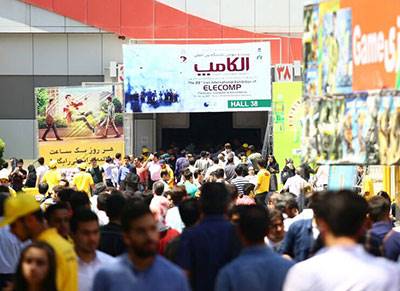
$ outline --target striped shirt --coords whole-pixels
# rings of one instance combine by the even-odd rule
[[[236,187],[238,191],[239,195],[243,195],[244,193],[243,191],[244,185],[250,183],[248,179],[247,179],[243,177],[239,176],[231,180],[231,184],[235,186],[237,186]]]

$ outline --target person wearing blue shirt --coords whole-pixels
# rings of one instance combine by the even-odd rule
[[[176,259],[177,264],[183,268],[189,275],[192,287],[194,291],[210,291],[214,290],[216,278],[219,270],[237,256],[240,251],[240,243],[232,223],[228,221],[225,215],[230,201],[228,191],[226,187],[223,183],[206,183],[201,187],[200,206],[202,218],[199,223],[181,234],[181,240]]]
[[[264,290],[275,291],[281,291],[287,273],[294,263],[292,261],[285,259],[273,252],[270,248],[265,245],[264,238],[270,224],[268,214],[266,209],[259,205],[252,205],[250,206],[244,206],[239,215],[237,226],[239,236],[244,248],[240,256],[227,265],[220,271],[216,281],[216,291],[238,291],[245,290],[260,291]]]
[[[181,269],[157,254],[159,239],[159,235],[157,223],[148,206],[141,202],[134,201],[129,203],[123,212],[121,221],[123,230],[124,240],[127,247],[128,253],[117,258],[116,262],[110,264],[99,270],[95,277],[92,291],[109,291],[113,290],[124,291],[138,290],[145,291],[167,291],[171,290],[178,291],[189,291],[190,289],[185,275]]]

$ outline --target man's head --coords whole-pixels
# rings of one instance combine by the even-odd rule
[[[82,208],[90,209],[90,201],[88,196],[86,192],[82,191],[73,191],[70,196],[69,201],[72,211],[75,212]]]
[[[117,191],[113,191],[107,199],[106,197],[105,204],[105,208],[106,214],[109,218],[111,220],[120,220],[121,214],[124,207],[126,203],[126,200],[121,192]]]
[[[116,153],[115,155],[115,159],[120,160],[122,156],[122,154],[120,153]]]
[[[266,166],[266,161],[263,159],[261,159],[257,161],[259,168],[264,169]]]
[[[201,151],[200,156],[202,158],[206,158],[207,154],[207,152],[205,151]]]
[[[289,218],[293,218],[299,214],[299,208],[297,200],[295,198],[291,198],[287,200],[285,204],[285,212]]]
[[[164,190],[164,183],[162,181],[158,181],[154,183],[152,188],[153,192],[154,195],[161,196],[163,194]]]
[[[267,235],[269,239],[273,242],[277,243],[283,240],[285,235],[283,219],[283,215],[282,214],[279,210],[273,209],[269,211],[269,216],[270,224],[269,226]]]
[[[224,148],[226,152],[226,153],[230,153],[232,151],[232,147],[230,143],[226,143],[224,146]]]
[[[91,160],[91,164],[93,168],[96,168],[97,166],[97,160],[94,156]]]
[[[161,179],[165,182],[167,182],[171,179],[170,178],[168,171],[164,170],[163,169],[160,173],[160,175]]]
[[[125,165],[129,165],[131,163],[131,159],[128,155],[124,157],[124,161]]]
[[[46,209],[45,216],[49,226],[52,227],[56,228],[58,233],[65,238],[69,237],[70,231],[70,212],[69,208],[67,204],[63,202],[60,202],[55,204],[51,205]]]
[[[79,254],[80,252],[85,253],[89,253],[94,254],[99,245],[100,237],[99,225],[98,218],[96,214],[90,210],[86,209],[82,209],[74,214],[71,220],[71,231],[74,242],[75,247]]]
[[[244,168],[246,168],[246,165],[242,164],[238,164],[240,165],[236,166],[235,171],[237,175],[237,176],[242,177],[246,176],[245,173],[246,172],[248,171]]]
[[[199,202],[196,198],[193,198],[182,201],[179,205],[179,212],[182,220],[185,225],[186,229],[196,224],[200,217],[200,207]]]
[[[217,183],[214,182],[210,183],[206,183],[201,187],[201,191],[200,202],[202,212],[206,215],[221,215],[226,213],[230,200],[229,194],[227,189],[223,183]]]
[[[43,166],[45,162],[45,161],[43,157],[41,157],[37,160],[40,166]]]
[[[264,244],[264,237],[266,236],[269,226],[269,219],[268,212],[266,208],[260,205],[242,206],[239,217],[237,225],[239,236],[244,246],[249,246],[259,244]]]
[[[384,197],[380,196],[373,196],[368,202],[368,213],[369,217],[373,223],[381,221],[389,221],[390,219],[390,204]]]
[[[311,206],[314,211],[315,217],[322,237],[327,245],[329,240],[333,238],[344,237],[350,238],[357,240],[360,235],[365,222],[368,211],[368,204],[364,198],[354,192],[346,190],[342,190],[337,192],[325,192],[313,194]]]
[[[123,210],[121,219],[122,225],[124,241],[129,253],[141,259],[145,259],[156,255],[158,250],[159,237],[159,233],[156,219],[155,219],[148,206],[142,202],[134,201],[130,201]]]
[[[195,179],[200,183],[202,183],[204,179],[203,171],[199,169],[196,169],[193,174],[194,179]]]
[[[49,188],[49,185],[46,183],[39,183],[38,188],[38,192],[43,195],[44,195],[48,192]]]
[[[184,199],[188,196],[187,192],[184,186],[175,186],[172,191],[171,191],[167,197],[170,202],[172,202],[172,205],[175,206],[179,206]]]
[[[187,181],[192,182],[193,180],[193,176],[192,172],[188,169],[186,169],[182,172],[184,173],[182,174],[186,182]]]
[[[233,153],[229,153],[227,156],[227,163],[229,164],[233,164],[234,160],[234,156]]]
[[[19,168],[22,168],[24,164],[24,163],[23,159],[18,159],[17,162],[16,166]]]
[[[108,103],[111,103],[112,101],[112,97],[110,94],[109,97],[108,95],[106,99]]]

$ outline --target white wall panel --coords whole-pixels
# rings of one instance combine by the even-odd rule
[[[289,0],[279,1],[274,1],[256,0],[256,26],[264,27],[268,30],[265,31],[278,32],[287,32],[289,24]]]
[[[221,24],[237,27],[251,27],[252,31],[255,24],[255,5],[254,0],[221,0]]]
[[[30,6],[26,4],[19,1],[13,0],[0,0],[0,32],[4,32],[8,31],[13,32],[29,32],[30,28],[29,29],[30,19]]]
[[[101,35],[95,34],[68,34],[68,45],[69,75],[103,75],[102,66],[102,44]]]
[[[68,75],[68,67],[67,34],[35,34],[33,38],[34,47],[33,45],[34,55],[34,75]]]
[[[65,17],[34,6],[31,6],[31,26],[40,27],[64,27],[65,25]]]
[[[124,40],[118,39],[117,35],[111,34],[103,34],[103,63],[104,69],[108,69],[110,61],[115,61],[118,63],[123,63],[122,45],[128,43],[128,40]]]
[[[187,2],[189,2],[192,0],[158,0],[156,1],[172,7],[181,11],[186,12],[186,6]]]
[[[220,0],[200,0],[202,1],[194,0],[187,0],[187,13],[192,14],[211,21],[218,23],[220,23]]]
[[[0,75],[31,75],[33,70],[32,65],[32,34],[0,34]]]

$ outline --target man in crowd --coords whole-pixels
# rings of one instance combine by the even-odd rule
[[[43,157],[41,157],[36,161],[40,164],[39,165],[36,169],[37,179],[36,183],[36,187],[41,183],[42,183],[43,178],[45,173],[47,172],[49,168],[45,165],[45,161]]]
[[[376,258],[368,254],[358,242],[362,233],[368,211],[368,205],[365,199],[354,192],[344,190],[337,192],[331,192],[319,193],[315,198],[313,209],[325,248],[309,259],[294,266],[288,273],[283,290],[288,291],[294,290],[303,291],[317,289],[321,291],[342,290],[385,291],[399,290],[400,282],[400,270],[397,265],[382,258]]]
[[[225,171],[225,177],[227,182],[230,183],[232,179],[233,179],[236,177],[236,173],[235,171],[236,167],[234,161],[234,157],[233,153],[229,153],[227,157],[227,162],[224,169]]]
[[[236,177],[237,178],[232,179],[231,184],[233,184],[237,188],[239,195],[243,195],[244,194],[243,189],[244,185],[248,184],[249,182],[249,180],[244,177],[247,175],[247,166],[243,164],[239,164],[239,165],[235,167]]]
[[[104,182],[104,170],[98,165],[97,160],[94,156],[91,160],[91,167],[88,171],[88,173],[90,173],[93,179],[94,184],[96,185]]]
[[[200,204],[202,215],[202,219],[198,224],[182,234],[177,259],[177,263],[188,273],[194,291],[207,290],[211,291],[214,290],[216,276],[219,270],[227,263],[237,256],[240,248],[234,227],[226,218],[227,208],[230,201],[228,191],[223,183],[205,183],[201,188]]]
[[[75,186],[76,190],[80,191],[84,191],[90,197],[92,192],[94,188],[95,183],[94,182],[91,174],[86,172],[86,163],[82,162],[78,164],[78,168],[80,172],[74,175],[72,182],[72,185]]]
[[[176,230],[180,233],[181,233],[184,227],[178,208],[182,201],[187,198],[188,194],[183,186],[175,186],[167,198],[168,199],[170,204],[170,208],[167,210],[166,219],[166,225]]]
[[[57,167],[57,161],[55,160],[51,160],[49,163],[49,169],[44,175],[42,181],[42,183],[44,183],[48,184],[49,190],[51,192],[52,192],[54,187],[59,185],[61,178],[61,174],[58,172]]]
[[[120,192],[115,190],[111,194],[106,200],[105,203],[106,213],[109,219],[109,223],[105,225],[100,228],[100,239],[99,250],[110,255],[114,257],[118,256],[125,252],[126,248],[123,242],[122,233],[121,219],[122,211],[126,203],[126,200]]]
[[[294,263],[281,257],[265,245],[264,237],[269,227],[270,222],[266,208],[260,205],[253,205],[251,206],[244,206],[240,212],[237,227],[240,240],[244,248],[240,256],[224,267],[219,273],[216,284],[216,291],[240,291],[244,290],[261,291],[267,290],[276,291],[282,290],[284,280],[289,269]]]
[[[101,291],[116,290],[120,291],[141,290],[148,290],[167,291],[171,290],[180,291],[188,291],[189,287],[186,279],[182,271],[162,257],[157,254],[159,235],[157,223],[148,206],[141,202],[130,202],[122,213],[122,221],[124,240],[127,247],[128,253],[118,258],[116,262],[102,268],[96,274],[92,290]]]
[[[390,215],[390,202],[382,196],[374,196],[368,201],[369,209],[368,214],[370,219],[373,223],[371,229],[367,232],[365,245],[367,250],[373,254],[377,255],[384,256],[394,261],[398,261],[400,254],[400,233],[392,229],[393,227],[392,221]]]
[[[94,277],[96,273],[102,266],[106,266],[116,260],[114,258],[100,251],[96,250],[98,248],[100,239],[100,233],[98,219],[95,213],[90,210],[84,209],[74,214],[71,220],[71,229],[75,250],[78,256],[79,274],[78,272],[79,291],[91,291],[92,289]]]
[[[45,213],[45,218],[49,226],[49,227],[56,228],[58,233],[66,240],[70,240],[70,210],[67,204],[63,202],[58,202],[58,203],[48,206]]]
[[[107,157],[105,161],[105,164],[103,165],[104,175],[105,182],[108,187],[113,187],[117,186],[116,183],[116,181],[114,181],[112,173],[114,168],[118,167],[113,163],[113,159],[111,157]]]
[[[198,189],[194,183],[193,180],[193,174],[189,169],[185,169],[183,172],[183,183],[179,183],[178,185],[182,185],[185,187],[186,191],[191,198],[195,197],[196,192],[197,194]]]
[[[295,176],[288,178],[285,184],[283,189],[284,191],[288,191],[293,194],[297,196],[297,200],[301,211],[304,207],[304,200],[305,200],[304,196],[305,188],[309,185],[306,180],[303,179],[300,175],[300,169],[296,169],[295,172]]]
[[[266,160],[262,159],[258,161],[259,172],[257,174],[257,184],[255,188],[255,195],[256,193],[255,199],[258,204],[266,206],[266,202],[269,191],[270,179],[270,174],[266,169]]]
[[[3,218],[0,222],[0,227],[10,224],[11,232],[17,236],[20,241],[34,240],[46,242],[54,249],[56,257],[56,284],[58,290],[63,290],[74,291],[78,290],[78,280],[77,275],[78,271],[77,262],[77,257],[71,244],[57,233],[56,228],[48,228],[39,204],[35,199],[33,195],[28,195],[20,194],[15,197],[7,198],[4,205],[4,214]]]
[[[185,168],[189,167],[189,159],[191,156],[186,150],[182,150],[181,153],[181,157],[180,157],[176,160],[175,169],[175,177],[176,175],[178,182],[179,180],[182,172]]]
[[[56,109],[56,105],[54,101],[54,98],[50,98],[48,102],[49,102],[47,106],[45,111],[46,115],[45,119],[46,125],[46,129],[42,137],[41,137],[43,141],[47,141],[46,136],[47,138],[47,135],[50,131],[52,129],[57,140],[59,141],[63,140],[59,137],[56,126],[55,119]]]

